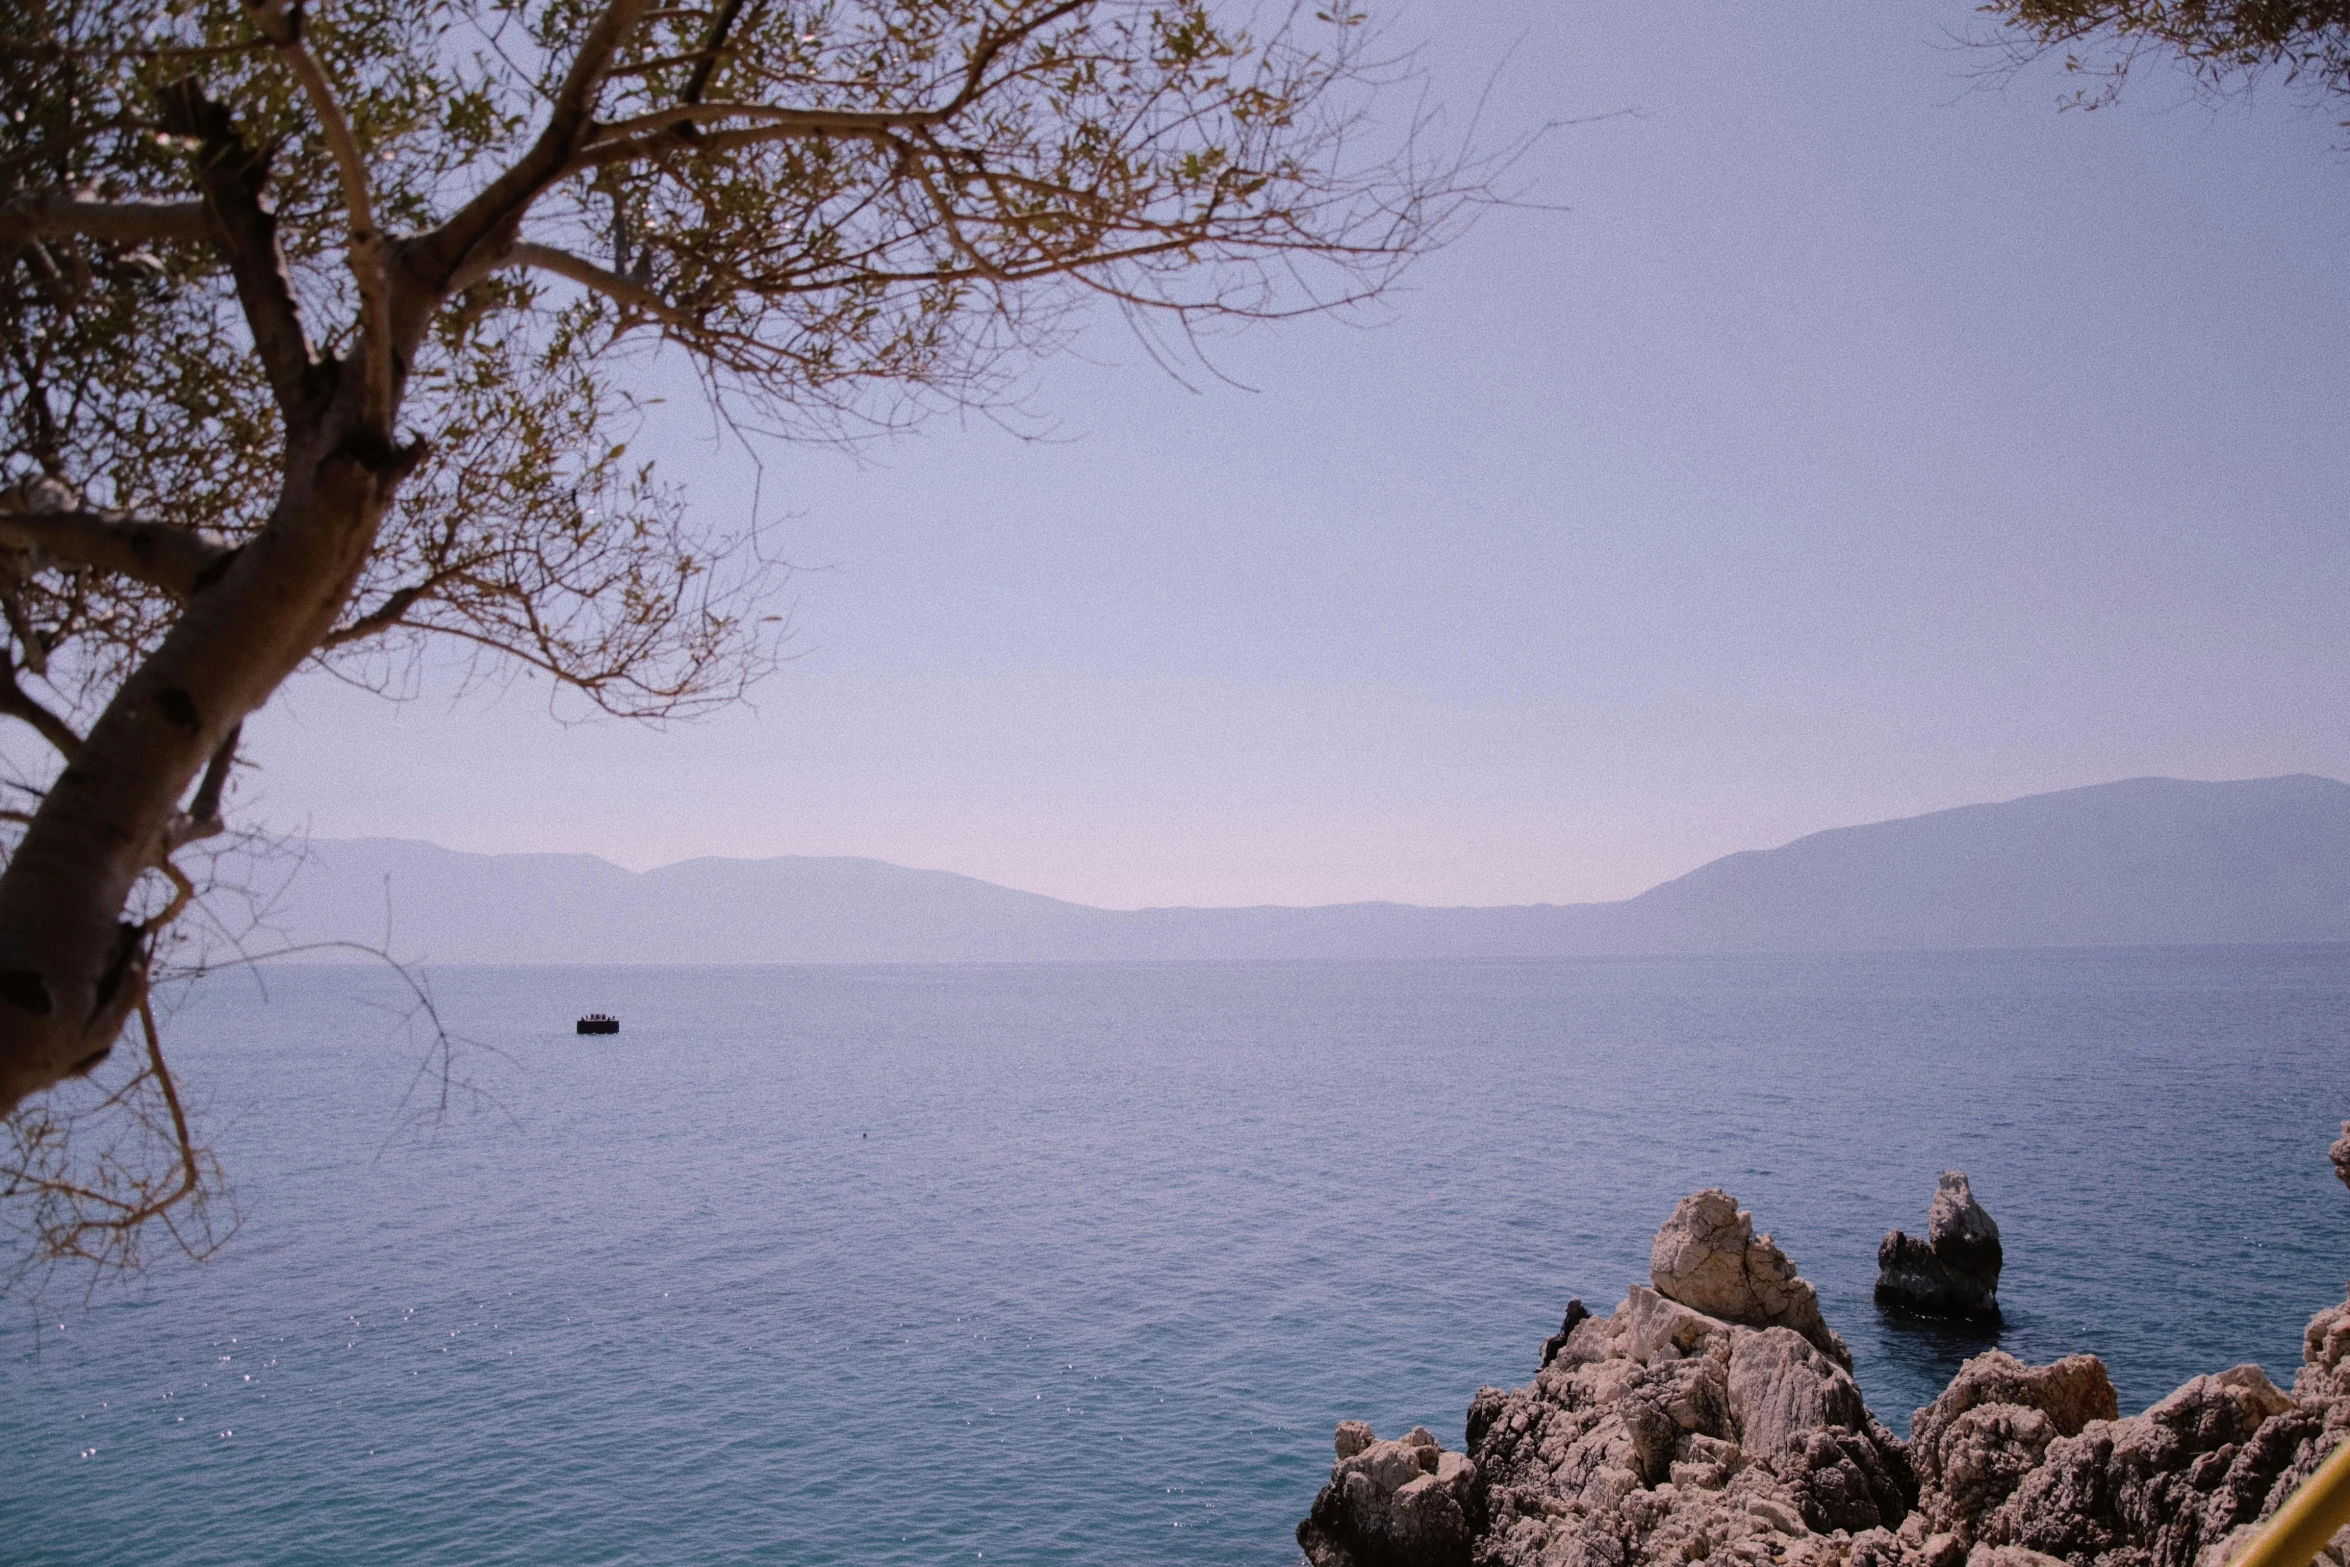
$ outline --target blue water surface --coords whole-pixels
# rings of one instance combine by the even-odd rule
[[[1606,1311],[1645,1270],[1650,1235],[1684,1192],[1724,1184],[1788,1248],[1853,1346],[1870,1403],[1897,1428],[1982,1341],[1902,1330],[1869,1304],[1880,1233],[1921,1226],[1938,1169],[1965,1167],[2006,1236],[2005,1347],[2029,1358],[2099,1351],[2132,1409],[2195,1373],[2250,1359],[2289,1381],[2303,1324],[2350,1276],[2350,1206],[2323,1154],[2350,1101],[2350,948],[2314,947],[1568,962],[434,970],[429,980],[471,1086],[442,1118],[394,975],[359,967],[212,979],[178,1009],[170,1039],[235,1186],[244,1228],[213,1263],[158,1267],[133,1288],[0,1305],[0,1557],[11,1563],[1286,1563],[1342,1416],[1459,1435],[1479,1383],[1522,1383],[1570,1294]],[[618,1038],[575,1038],[570,1020],[592,1008],[624,1017]]]

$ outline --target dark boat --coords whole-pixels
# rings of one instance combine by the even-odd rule
[[[591,1013],[578,1018],[575,1031],[580,1035],[607,1034],[618,1034],[620,1025],[616,1017],[602,1013]]]

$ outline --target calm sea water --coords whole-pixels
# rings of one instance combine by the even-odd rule
[[[1880,1232],[1920,1225],[1939,1168],[1966,1167],[2007,1240],[2005,1347],[2033,1359],[2095,1349],[2134,1408],[2196,1372],[2253,1359],[2288,1380],[2302,1323],[2350,1276],[2350,1205],[2323,1156],[2350,1097],[2350,949],[2302,948],[1552,963],[436,971],[430,983],[489,1107],[418,1125],[399,1106],[423,1052],[399,1024],[397,982],[363,968],[212,981],[175,1019],[177,1054],[236,1182],[245,1227],[221,1258],[82,1303],[0,1307],[0,1557],[12,1563],[1291,1563],[1290,1532],[1326,1471],[1333,1422],[1426,1423],[1453,1443],[1480,1382],[1522,1383],[1571,1294],[1605,1312],[1644,1271],[1650,1235],[1683,1192],[1724,1184],[1786,1245],[1855,1349],[1864,1391],[1897,1429],[1976,1344],[1897,1330],[1868,1304]],[[624,1016],[618,1039],[576,1039],[570,1019],[591,1008]]]

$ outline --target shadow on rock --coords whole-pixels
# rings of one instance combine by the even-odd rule
[[[1995,1324],[2001,1319],[1996,1291],[2004,1260],[1999,1228],[1973,1194],[1964,1171],[1942,1171],[1930,1208],[1926,1237],[1913,1237],[1897,1229],[1886,1234],[1879,1249],[1879,1274],[1874,1293],[1879,1306],[1924,1317],[1957,1319]]]
[[[1686,1198],[1656,1238],[1650,1278],[1604,1319],[1572,1306],[1528,1387],[1479,1389],[1467,1413],[1465,1453],[1446,1452],[1424,1429],[1382,1444],[1358,1421],[1339,1427],[1336,1467],[1297,1536],[1315,1567],[2030,1567],[2221,1567],[2350,1432],[2350,1304],[2319,1313],[2305,1335],[2305,1362],[2288,1393],[2250,1365],[2195,1379],[2139,1416],[2122,1419],[2103,1363],[2085,1354],[2034,1367],[1996,1348],[1970,1354],[1942,1394],[1916,1415],[1911,1440],[1896,1438],[1864,1404],[1841,1339],[1821,1320],[1814,1290],[1724,1192]],[[1982,1349],[1987,1329],[1948,1322],[1913,1329],[1954,1354]],[[2320,1567],[2350,1567],[2350,1529],[2319,1552]]]

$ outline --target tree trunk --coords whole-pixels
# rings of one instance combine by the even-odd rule
[[[337,398],[313,435],[290,444],[287,477],[269,521],[187,604],[166,638],[122,685],[45,797],[0,878],[0,1112],[104,1059],[135,1005],[146,976],[149,938],[121,917],[134,885],[158,861],[179,802],[228,732],[262,704],[320,643],[347,603],[406,464],[384,439],[354,425],[348,396]]]

